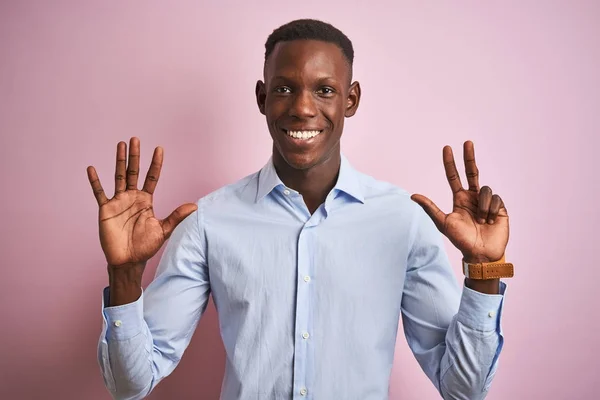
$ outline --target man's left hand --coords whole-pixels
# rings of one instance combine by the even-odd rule
[[[443,160],[447,178],[453,194],[453,210],[449,215],[441,211],[429,198],[415,193],[411,198],[420,205],[432,219],[438,228],[463,255],[465,261],[472,263],[497,261],[504,255],[509,237],[509,217],[503,201],[498,194],[494,194],[489,186],[479,187],[479,172],[475,161],[474,146],[471,141],[464,142],[464,160],[468,185],[468,190],[464,189],[461,183],[451,147],[446,145],[443,149]]]

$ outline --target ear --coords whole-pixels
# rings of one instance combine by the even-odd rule
[[[257,104],[260,112],[261,112],[261,114],[265,115],[266,90],[265,85],[261,80],[257,81],[255,91]]]
[[[361,94],[361,90],[359,82],[355,80],[355,82],[351,84],[348,94],[347,102],[345,112],[345,117],[352,117],[356,112],[358,108]]]

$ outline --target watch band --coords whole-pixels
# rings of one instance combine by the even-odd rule
[[[494,262],[482,263],[468,263],[463,260],[463,271],[466,278],[477,280],[495,279],[502,278],[509,278],[514,276],[514,268],[512,263],[505,263],[505,258],[504,256],[499,260]]]

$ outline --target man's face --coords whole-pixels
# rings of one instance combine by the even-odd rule
[[[265,82],[258,81],[256,89],[257,101],[261,112],[266,116],[268,127],[276,149],[287,163],[294,168],[304,170],[326,161],[332,154],[339,153],[339,142],[343,130],[344,118],[354,115],[359,103],[360,89],[358,81],[350,85],[350,67],[340,48],[336,44],[313,40],[298,40],[287,42],[279,42],[269,57],[264,72]]]

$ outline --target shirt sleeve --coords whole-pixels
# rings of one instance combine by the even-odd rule
[[[419,364],[444,399],[482,399],[486,397],[497,368],[498,359],[503,343],[503,338],[500,321],[505,288],[505,284],[501,282],[500,295],[483,294],[464,287],[461,292],[445,250],[442,236],[426,213],[418,205],[416,215],[413,222],[402,306],[402,317],[405,335],[408,343]]]
[[[205,256],[205,240],[202,225],[202,216],[200,208],[179,224],[168,241],[158,266],[155,277],[137,301],[122,306],[107,307],[109,290],[105,287],[103,295],[103,326],[98,345],[98,360],[105,384],[114,399],[141,399],[146,397],[162,379],[169,375],[177,366],[208,303],[210,288],[208,268]]]

